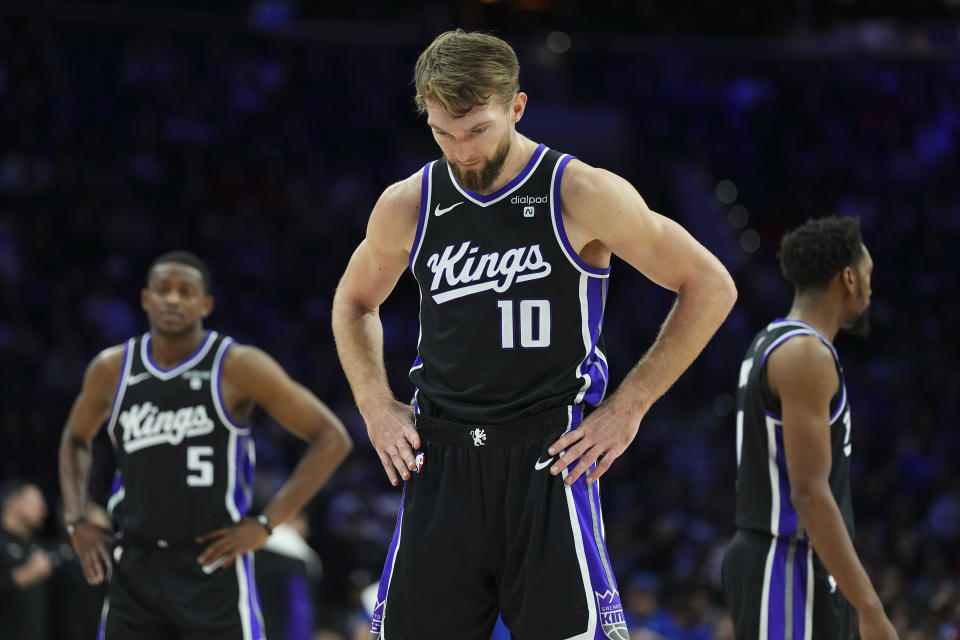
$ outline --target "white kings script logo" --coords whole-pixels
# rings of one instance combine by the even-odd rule
[[[438,304],[488,290],[493,290],[501,293],[509,289],[513,284],[546,277],[551,273],[551,266],[542,256],[539,244],[510,249],[502,253],[494,252],[477,255],[480,249],[467,240],[458,246],[448,245],[441,254],[435,253],[428,258],[427,265],[434,275],[430,288],[431,292],[435,292],[443,286],[452,287],[441,293],[432,293],[433,300]]]
[[[134,405],[119,415],[118,422],[123,428],[123,449],[128,453],[160,444],[177,445],[186,438],[209,434],[214,430],[215,424],[207,415],[204,405],[160,412],[158,407],[149,402],[138,405]]]

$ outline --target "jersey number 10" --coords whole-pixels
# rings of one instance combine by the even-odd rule
[[[519,323],[519,340],[521,348],[546,348],[550,346],[551,328],[551,312],[550,301],[545,299],[526,299],[519,301],[518,309]],[[515,349],[515,316],[513,300],[498,300],[496,305],[500,308],[501,320],[501,349]]]

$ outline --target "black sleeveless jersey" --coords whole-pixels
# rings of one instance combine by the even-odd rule
[[[610,269],[588,266],[571,247],[564,230],[560,202],[561,179],[570,157],[540,145],[522,172],[500,190],[487,196],[470,192],[458,184],[444,158],[428,164],[423,170],[420,215],[409,265],[420,287],[420,333],[417,358],[409,374],[417,389],[413,401],[418,412],[472,422],[504,422],[559,406],[580,403],[599,404],[607,388],[608,370],[600,335]]]
[[[120,529],[145,539],[163,539],[172,544],[192,542],[196,536],[238,521],[247,511],[251,503],[255,453],[249,427],[234,424],[223,405],[220,388],[223,358],[233,340],[210,330],[196,353],[172,369],[164,370],[152,361],[149,334],[128,340],[125,347],[123,367],[108,425],[108,432],[116,453],[118,468],[108,506]]]
[[[810,326],[800,321],[779,319],[771,323],[755,337],[741,366],[737,396],[737,455],[738,465],[736,523],[738,527],[794,539],[807,540],[806,531],[790,499],[791,489],[784,448],[781,401],[769,388],[766,371],[767,360],[773,350],[791,338],[800,335],[816,335],[832,352],[840,381],[839,388],[830,403],[830,434],[832,457],[829,484],[849,534],[853,537],[854,527],[849,476],[849,457],[851,453],[851,417],[842,368],[833,345]]]

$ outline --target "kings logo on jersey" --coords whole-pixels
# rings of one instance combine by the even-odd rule
[[[434,300],[438,304],[484,291],[491,290],[502,293],[510,288],[513,284],[547,277],[552,271],[551,265],[543,257],[539,244],[509,249],[501,253],[495,251],[479,254],[480,246],[466,240],[458,246],[448,244],[441,253],[433,253],[426,262],[433,274],[430,290]],[[448,287],[444,292],[436,293],[444,284]]]
[[[174,410],[160,411],[157,406],[148,401],[141,404],[135,404],[119,415],[118,422],[123,428],[123,448],[128,453],[161,444],[177,445],[187,438],[210,434],[215,428],[214,422],[208,417],[205,406],[201,404],[191,407],[186,407]]]

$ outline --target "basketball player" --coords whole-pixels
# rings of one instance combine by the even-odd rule
[[[405,480],[402,506],[378,594],[371,638],[488,640],[499,611],[513,636],[521,639],[628,638],[622,608],[606,550],[596,481],[633,440],[644,414],[696,357],[728,313],[737,293],[722,264],[676,223],[651,211],[627,181],[529,139],[516,131],[528,99],[519,89],[517,56],[508,43],[490,35],[458,31],[441,34],[420,56],[415,69],[416,100],[444,157],[385,190],[371,213],[366,236],[353,255],[335,296],[333,324],[340,358],[389,481]],[[658,284],[679,294],[656,342],[615,393],[605,400],[608,371],[600,335],[611,257],[614,253]],[[384,372],[379,309],[408,265],[420,286],[420,338],[411,377],[417,389],[410,405],[395,401]]]
[[[100,639],[260,640],[264,637],[251,553],[265,543],[273,528],[298,513],[350,451],[351,442],[341,423],[312,393],[291,379],[267,353],[202,327],[213,306],[208,268],[197,256],[179,250],[159,257],[150,267],[140,301],[149,321],[150,332],[100,353],[91,363],[65,426],[60,451],[60,473],[67,529],[89,583],[96,584],[110,577],[101,623]],[[298,467],[262,513],[250,514],[255,453],[248,420],[256,403],[310,445]],[[80,517],[85,511],[93,438],[105,423],[116,453],[118,469],[109,505],[120,530],[110,562],[107,533]]]
[[[851,418],[842,369],[832,342],[838,330],[866,333],[873,261],[862,242],[858,219],[830,217],[810,221],[783,236],[779,262],[784,275],[796,288],[793,304],[785,319],[775,320],[756,336],[740,369],[737,422],[738,468],[736,522],[738,529],[726,553],[723,565],[723,583],[738,640],[810,640],[851,638],[850,603],[858,611],[860,637],[864,640],[885,640],[897,637],[877,594],[858,559],[851,541],[854,529],[849,480],[849,457],[851,453]]]

